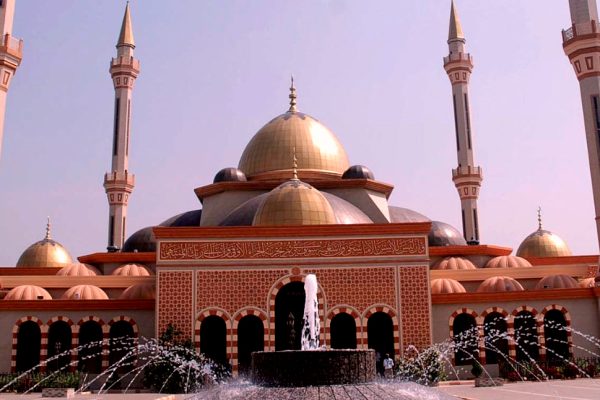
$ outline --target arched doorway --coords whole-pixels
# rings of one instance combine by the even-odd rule
[[[455,365],[470,365],[473,361],[478,359],[477,355],[478,343],[478,331],[475,319],[472,315],[466,313],[462,313],[457,315],[453,323],[453,334],[455,349]]]
[[[339,313],[332,318],[330,325],[330,334],[331,338],[330,347],[334,349],[356,349],[357,345],[356,334],[356,326],[355,319],[350,315],[346,313]]]
[[[215,362],[225,365],[227,362],[227,346],[226,342],[227,330],[225,321],[220,316],[212,315],[203,319],[200,326],[200,352]]]
[[[48,332],[48,349],[47,366],[50,371],[66,371],[70,363],[71,354],[70,353],[72,342],[72,334],[71,327],[67,322],[60,320],[51,323]]]
[[[109,333],[110,338],[109,347],[109,363],[111,366],[118,363],[119,365],[117,372],[127,372],[133,369],[133,365],[135,361],[134,346],[135,346],[133,326],[127,321],[117,321],[111,325]]]
[[[22,322],[18,329],[17,336],[16,372],[22,372],[27,371],[39,365],[40,361],[41,337],[41,329],[37,322],[31,321]]]
[[[520,311],[514,318],[514,325],[516,349],[516,361],[524,361],[539,360],[539,353],[537,327],[536,320],[533,314],[528,311]]]
[[[368,317],[367,325],[368,347],[375,350],[376,354],[376,367],[379,374],[383,375],[383,360],[385,359],[385,355],[389,354],[393,359],[395,354],[394,349],[393,324],[392,318],[387,313],[381,312],[377,312]]]
[[[506,361],[508,357],[507,323],[505,317],[501,314],[497,312],[492,312],[487,315],[484,320],[484,339],[486,359],[486,364],[496,364],[500,361]]]
[[[299,350],[301,347],[301,335],[303,324],[303,319],[305,298],[304,285],[302,282],[290,282],[282,288],[277,294],[275,301],[275,351],[288,350]]]
[[[548,361],[561,361],[569,358],[570,354],[568,342],[567,327],[566,321],[563,313],[558,310],[549,310],[544,317],[544,329],[546,352]]]
[[[263,321],[258,317],[254,315],[247,315],[239,321],[238,328],[238,370],[239,374],[244,375],[248,373],[251,365],[251,353],[257,351],[264,351],[264,328]]]
[[[78,369],[85,373],[100,373],[102,369],[102,349],[103,333],[100,325],[97,321],[89,320],[80,325],[79,332]]]

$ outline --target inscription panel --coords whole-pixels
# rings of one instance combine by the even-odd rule
[[[276,259],[309,258],[356,257],[414,255],[424,255],[426,248],[425,239],[420,237],[404,238],[351,239],[325,240],[320,239],[308,240],[246,241],[217,241],[195,242],[160,242],[159,260],[221,260],[244,259]]]

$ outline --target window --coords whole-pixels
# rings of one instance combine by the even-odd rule
[[[467,131],[468,149],[471,149],[472,145],[471,144],[471,136],[470,117],[469,108],[468,95],[466,92],[464,95],[465,108],[466,128]]]
[[[457,119],[456,100],[456,95],[454,95],[453,98],[454,119],[455,123],[455,129],[456,141],[457,151],[461,150],[460,149],[459,139],[458,126]]]
[[[119,119],[119,115],[120,99],[116,97],[115,102],[114,127],[113,142],[113,156],[117,156],[118,147]]]

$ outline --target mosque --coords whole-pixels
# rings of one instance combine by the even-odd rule
[[[467,346],[490,369],[505,357],[516,360],[548,360],[585,355],[586,341],[577,331],[600,337],[600,293],[597,255],[572,255],[566,242],[542,226],[525,238],[517,249],[481,243],[477,202],[483,178],[482,168],[474,163],[475,144],[469,111],[469,81],[473,66],[455,6],[452,2],[448,42],[449,53],[442,61],[453,91],[448,103],[454,109],[457,163],[451,175],[458,192],[462,217],[462,231],[440,221],[433,221],[418,212],[387,203],[394,186],[377,180],[369,167],[351,164],[340,140],[325,124],[299,110],[293,79],[285,111],[265,124],[249,141],[236,167],[217,169],[213,182],[194,189],[200,206],[126,236],[128,198],[134,191],[135,178],[128,165],[132,97],[141,65],[134,55],[135,45],[130,10],[127,6],[110,71],[116,95],[111,169],[103,178],[109,206],[107,250],[74,258],[52,235],[49,221],[45,237],[24,250],[15,267],[0,269],[0,372],[24,371],[38,365],[41,372],[67,368],[99,373],[124,355],[115,338],[157,337],[171,324],[192,340],[197,350],[241,373],[248,369],[251,351],[298,349],[304,303],[303,280],[308,273],[317,274],[322,343],[331,348],[371,348],[400,357],[412,346],[420,349],[475,329],[479,336]],[[600,108],[600,34],[595,0],[569,0],[573,25],[563,32],[563,47],[580,82],[596,212],[600,216]],[[11,36],[14,0],[0,2],[0,22],[3,32],[0,48],[0,92],[2,124],[8,86],[22,58],[22,41]],[[458,365],[472,363],[463,351],[457,351],[453,361]]]

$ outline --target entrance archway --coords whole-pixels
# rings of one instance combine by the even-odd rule
[[[383,376],[383,360],[388,353],[394,359],[394,348],[393,325],[392,318],[387,313],[381,312],[377,312],[368,317],[367,325],[368,347],[375,350],[376,354],[376,367],[378,372]]]
[[[111,366],[117,363],[119,364],[118,372],[127,372],[133,369],[134,359],[135,361],[134,348],[134,330],[132,325],[127,321],[117,321],[111,325],[109,333],[110,338],[109,351],[109,363]]]
[[[478,359],[477,351],[478,347],[478,339],[479,337],[475,317],[467,313],[462,313],[457,315],[453,322],[453,335],[455,347],[455,365],[470,365],[473,361]]]
[[[301,335],[303,323],[303,319],[305,298],[304,286],[303,282],[291,282],[281,288],[277,295],[275,301],[275,351],[288,350],[299,350],[301,346]]]
[[[79,332],[78,370],[87,373],[100,373],[102,369],[102,348],[103,334],[101,325],[92,319],[80,325]]]
[[[496,364],[500,361],[506,361],[508,354],[507,323],[503,315],[497,312],[492,312],[487,315],[484,320],[484,339],[486,359],[486,364]]]
[[[218,363],[225,365],[227,362],[227,346],[226,342],[227,330],[225,321],[220,316],[212,315],[203,319],[200,326],[200,352],[209,358]]]
[[[41,336],[41,329],[37,322],[31,321],[22,322],[18,329],[17,338],[16,371],[21,372],[27,371],[34,367],[38,366],[40,362]]]
[[[50,371],[66,371],[70,363],[71,356],[69,350],[71,349],[72,339],[72,333],[70,325],[64,321],[60,320],[52,323],[49,328],[48,333],[48,349],[47,366]],[[55,356],[57,359],[52,360]]]
[[[520,311],[514,318],[514,334],[516,345],[516,361],[522,361],[539,360],[539,353],[537,327],[535,316],[530,311]]]
[[[264,351],[264,326],[262,320],[258,317],[254,315],[247,315],[240,320],[238,326],[238,372],[242,375],[247,374],[251,365],[251,353],[257,351]]]
[[[334,316],[330,324],[330,332],[331,340],[330,347],[334,349],[356,349],[357,345],[356,332],[356,323],[354,318],[349,314],[341,312]]]
[[[552,309],[546,312],[544,318],[544,329],[546,352],[548,361],[562,361],[569,358],[570,354],[569,349],[566,320],[563,313],[561,311]]]

